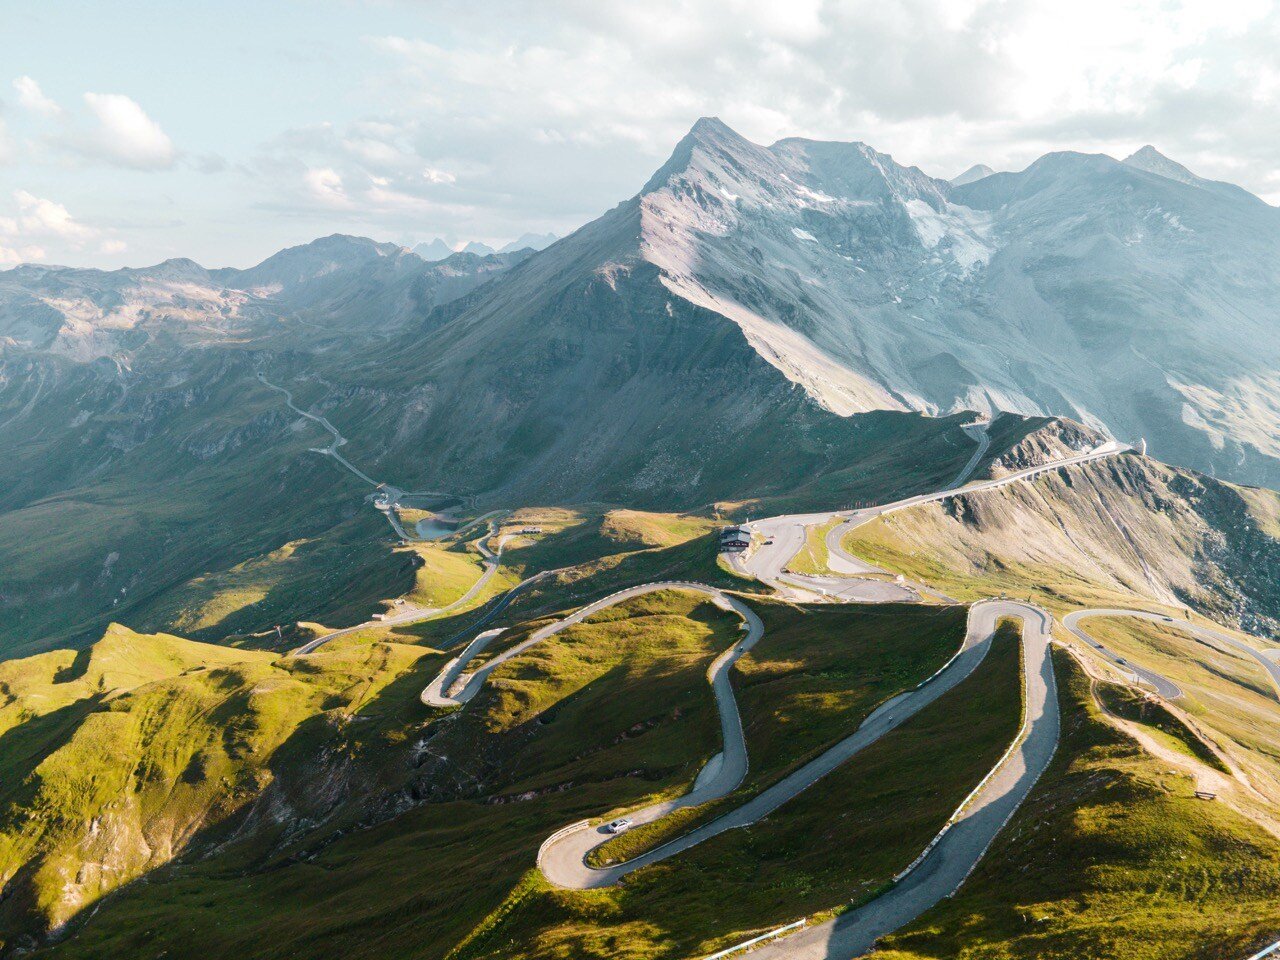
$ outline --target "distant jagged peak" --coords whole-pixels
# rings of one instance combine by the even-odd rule
[[[412,252],[427,262],[439,262],[460,254],[474,255],[480,257],[511,253],[527,249],[540,251],[560,239],[555,233],[542,233],[526,232],[519,237],[497,248],[486,242],[473,240],[463,243],[437,236],[428,241],[421,241],[412,247]]]
[[[1150,145],[1146,145],[1122,161],[1126,166],[1144,171],[1183,184],[1209,190],[1221,195],[1256,204],[1266,203],[1248,190],[1228,182],[1213,180],[1198,176],[1183,165],[1169,158]]]
[[[996,172],[993,168],[984,164],[974,164],[962,173],[951,179],[950,182],[953,186],[959,186],[977,181],[992,175]]]
[[[1200,185],[1206,182],[1183,165],[1163,155],[1154,146],[1146,145],[1122,161],[1127,165],[1174,180],[1187,184]]]
[[[497,253],[509,253],[527,249],[538,251],[542,250],[554,243],[559,239],[558,235],[552,232],[541,233],[527,232],[516,239],[509,242],[498,249]]]
[[[419,242],[412,248],[412,252],[428,262],[434,262],[446,259],[454,254],[453,248],[440,237],[436,237],[429,241]]]

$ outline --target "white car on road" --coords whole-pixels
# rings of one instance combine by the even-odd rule
[[[607,824],[604,828],[606,832],[613,834],[618,834],[624,832],[632,825],[632,821],[627,818],[619,818]]]

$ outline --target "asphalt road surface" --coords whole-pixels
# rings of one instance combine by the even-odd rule
[[[773,543],[759,545],[746,557],[738,560],[739,568],[765,583],[784,589],[779,578],[786,566],[804,545],[807,527],[827,522],[836,517],[846,517],[846,522],[834,528],[826,538],[829,554],[835,558],[835,571],[852,573],[883,572],[844,551],[839,543],[849,531],[878,517],[912,507],[949,498],[958,494],[966,494],[999,488],[1055,470],[1090,462],[1123,453],[1131,448],[1113,441],[1087,452],[1021,470],[999,478],[914,496],[883,505],[860,510],[781,516],[753,521],[744,526]]]
[[[826,597],[840,602],[857,603],[920,602],[920,594],[905,582],[844,576],[834,576],[787,573],[780,578],[780,582],[797,587],[821,597]]]
[[[1210,645],[1218,644],[1246,654],[1256,660],[1268,674],[1280,697],[1280,664],[1270,656],[1276,652],[1259,650],[1222,631],[1178,618],[1134,609],[1091,609],[1069,613],[1064,619],[1064,625],[1079,638],[1114,662],[1118,658],[1095,641],[1077,625],[1080,620],[1093,617],[1133,617],[1167,625],[1172,629],[1190,634]],[[1131,662],[1126,662],[1120,669],[1127,669],[1155,686],[1158,694],[1165,699],[1171,700],[1183,696],[1181,689],[1171,681],[1151,671],[1137,667]]]
[[[538,854],[538,865],[551,884],[576,890],[610,886],[634,871],[676,855],[726,831],[759,822],[858,754],[969,677],[989,651],[999,619],[1009,617],[1021,621],[1026,713],[1023,727],[1010,749],[919,857],[884,894],[856,909],[745,953],[758,960],[846,960],[871,951],[877,939],[906,925],[961,886],[1049,764],[1057,745],[1060,723],[1050,651],[1052,616],[1034,605],[1001,599],[972,604],[965,639],[953,659],[929,680],[881,705],[852,733],[808,763],[728,813],[630,861],[602,869],[587,867],[586,856],[612,836],[588,822],[570,825],[547,838]],[[586,606],[506,650],[469,674],[465,668],[503,632],[499,628],[478,633],[421,693],[424,704],[462,707],[474,697],[493,670],[536,644],[612,605],[661,589],[700,591],[742,618],[745,635],[714,660],[707,673],[720,718],[723,750],[708,762],[687,794],[628,814],[634,826],[654,822],[674,811],[727,796],[740,785],[748,770],[746,743],[730,677],[733,664],[763,637],[763,624],[752,610],[735,597],[703,584],[684,582],[659,582],[634,586]],[[980,445],[950,488],[863,510],[765,518],[748,524],[753,534],[771,541],[734,560],[734,565],[787,596],[824,596],[844,603],[916,600],[922,592],[953,602],[922,584],[824,575],[785,574],[785,567],[805,545],[808,528],[840,516],[846,519],[825,536],[832,573],[862,575],[884,572],[845,552],[841,542],[850,529],[884,514],[964,493],[994,489],[1050,471],[1122,453],[1129,448],[1113,442],[1086,453],[962,487],[990,446],[984,422],[964,428]],[[1243,651],[1262,664],[1280,692],[1280,662],[1225,633],[1143,610],[1079,610],[1065,617],[1065,625],[1086,644],[1173,700],[1183,694],[1176,684],[1153,671],[1123,662],[1087,635],[1077,622],[1092,616],[1132,616],[1173,625],[1203,639]],[[517,585],[457,641],[488,623],[520,592],[546,572]],[[291,409],[324,425],[334,438],[328,453],[344,442],[332,425],[295,407],[288,392],[268,384],[286,394]],[[472,597],[497,567],[499,556],[489,555],[481,581],[457,605]],[[304,653],[361,625],[320,638],[296,652]],[[429,615],[420,611],[379,624],[383,625]],[[339,457],[357,476],[373,481]]]
[[[668,858],[729,829],[750,824],[771,813],[962,681],[985,657],[999,615],[1023,617],[1026,663],[1047,662],[1047,639],[1052,624],[1049,615],[1030,605],[1000,600],[972,606],[970,624],[962,649],[947,667],[921,687],[898,696],[878,709],[855,731],[809,763],[729,813],[628,862],[599,870],[585,865],[584,856],[610,838],[601,827],[585,822],[567,827],[548,838],[539,853],[538,864],[549,881],[559,886],[581,889],[611,885],[630,872]],[[811,594],[824,583],[824,577],[801,579],[782,571],[804,544],[808,527],[842,515],[860,523],[892,511],[945,498],[957,492],[950,489],[848,514],[834,512],[774,517],[751,522],[751,531],[770,540],[739,561],[748,573],[782,591],[802,583]],[[1051,470],[1123,452],[1123,445],[1109,444],[1089,452],[965,488],[965,492],[1002,486]],[[705,802],[700,783],[685,797],[658,804],[629,817],[635,825],[652,822],[681,806]],[[991,792],[1005,781],[996,774],[973,809],[999,809],[1002,798],[1013,797],[1013,808],[1022,797],[1011,787],[999,796]],[[950,865],[960,861],[973,845],[958,847],[958,841],[949,841],[942,855]],[[715,780],[736,784],[745,772],[745,750],[741,773],[724,763]],[[457,680],[454,689],[443,689],[443,694],[462,698],[471,681]],[[1040,713],[1053,716],[1050,752],[1056,740],[1056,699],[1051,708],[1041,706]],[[505,657],[515,656],[542,637],[535,636],[506,652]],[[960,837],[979,836],[974,827],[955,825]],[[732,700],[727,670],[723,673],[726,695]],[[1040,744],[1047,728],[1041,726],[1033,741]],[[573,616],[579,619],[595,611],[589,606]],[[724,717],[724,697],[716,696]]]
[[[375,480],[356,467],[338,452],[339,447],[344,445],[348,442],[333,425],[324,417],[312,414],[295,405],[291,391],[270,382],[260,371],[257,378],[266,386],[284,395],[287,406],[297,414],[322,426],[331,435],[331,442],[327,448],[316,448],[316,452],[333,457],[354,475],[376,488],[381,485],[379,481]]]
[[[601,611],[638,596],[669,589],[691,591],[709,595],[716,604],[741,616],[746,634],[717,657],[708,668],[707,677],[715,699],[722,731],[722,750],[706,766],[687,795],[657,803],[628,815],[635,825],[656,821],[677,809],[718,799],[732,792],[747,774],[748,758],[742,725],[730,678],[731,666],[761,638],[764,628],[757,614],[740,600],[717,589],[697,583],[678,581],[649,583],[628,588],[586,606],[567,617],[535,632],[527,639],[503,652],[469,675],[464,672],[466,664],[488,646],[501,631],[493,630],[480,635],[429,684],[420,697],[430,706],[461,706],[473,699],[494,669],[539,643]],[[608,871],[595,871],[585,865],[586,853],[611,837],[600,828],[582,824],[579,829],[558,832],[539,853],[539,862],[551,882],[581,889],[609,884]]]

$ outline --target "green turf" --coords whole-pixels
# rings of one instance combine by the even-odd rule
[[[373,763],[387,754],[404,764],[407,742],[388,742],[396,731],[427,733],[427,749],[416,755],[413,783],[397,786],[433,802],[398,819],[395,831],[361,829],[349,836],[329,826],[296,847],[273,828],[254,833],[208,864],[151,872],[147,886],[135,885],[105,906],[93,924],[59,951],[124,951],[182,949],[166,938],[185,928],[166,923],[158,931],[148,918],[178,902],[183,924],[202,914],[191,910],[192,883],[205,904],[221,900],[221,910],[204,914],[209,955],[244,956],[259,919],[268,924],[270,941],[286,935],[295,945],[309,938],[299,919],[315,907],[312,856],[322,855],[322,876],[362,874],[367,862],[397,865],[379,876],[380,894],[363,883],[353,895],[356,913],[378,927],[386,921],[373,915],[402,904],[407,875],[439,901],[427,925],[460,936],[518,881],[542,837],[586,809],[597,811],[685,786],[718,743],[719,729],[704,673],[712,657],[737,636],[736,619],[695,594],[664,593],[644,596],[574,627],[500,669],[465,714],[452,717],[425,711],[415,698],[440,659],[417,665],[387,685],[349,684],[325,698],[331,712],[359,694],[362,706],[343,740],[356,772],[363,756]],[[349,663],[391,648],[344,639],[310,657],[273,661],[266,654],[238,654],[329,688]],[[256,760],[289,769],[333,752],[321,725],[311,724],[272,757],[268,749],[253,751]],[[343,911],[326,910],[326,946],[345,942]],[[360,932],[357,953],[383,957],[366,928]],[[401,929],[397,954],[413,946],[414,925]],[[271,889],[267,904],[253,898],[254,889]],[[402,831],[421,837],[402,847]],[[484,851],[500,851],[491,863],[479,858]],[[118,903],[122,926],[111,920]]]
[[[0,665],[0,686],[10,698],[0,709],[0,875],[10,878],[0,908],[0,942],[20,932],[63,923],[110,891],[163,864],[200,833],[216,832],[269,790],[300,811],[315,808],[298,778],[319,774],[325,755],[370,734],[368,704],[423,654],[421,650],[385,646],[335,648],[308,660],[280,659],[268,653],[200,644],[174,637],[141,635],[115,626],[96,644],[81,652],[60,651]]]
[[[1142,725],[1166,745],[1223,773],[1231,774],[1231,770],[1186,725],[1158,701],[1121,684],[1099,683],[1096,688],[1098,699],[1105,709],[1116,716]]]

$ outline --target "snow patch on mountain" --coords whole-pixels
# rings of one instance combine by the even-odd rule
[[[946,251],[966,274],[978,266],[988,264],[994,249],[991,234],[991,217],[983,212],[951,204],[945,204],[941,212],[919,199],[912,199],[905,202],[905,207],[915,226],[922,244],[928,249]]]

